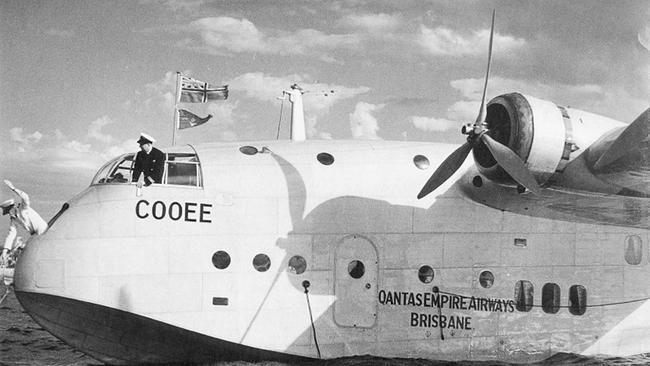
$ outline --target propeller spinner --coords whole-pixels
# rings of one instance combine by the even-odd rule
[[[417,197],[419,199],[423,198],[441,185],[459,169],[472,149],[481,143],[485,144],[499,165],[517,182],[531,191],[537,194],[539,193],[539,186],[534,178],[518,155],[509,148],[489,136],[489,132],[486,121],[487,109],[485,101],[490,70],[494,29],[495,11],[493,11],[489,46],[487,69],[480,109],[476,121],[473,125],[468,125],[463,127],[462,133],[468,135],[466,142],[445,159],[429,179],[419,193]]]

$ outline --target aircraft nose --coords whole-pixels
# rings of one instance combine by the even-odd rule
[[[16,291],[29,291],[54,293],[59,289],[63,289],[64,285],[65,261],[61,258],[52,257],[46,258],[40,256],[41,246],[48,245],[47,233],[42,236],[31,238],[18,260],[15,268],[14,285]]]
[[[65,265],[64,256],[60,249],[60,244],[64,242],[68,234],[69,225],[63,224],[64,228],[59,227],[53,228],[56,222],[60,220],[64,214],[70,208],[70,204],[66,202],[62,206],[58,213],[48,222],[48,229],[44,234],[31,236],[26,243],[24,248],[17,261],[14,276],[14,286],[16,291],[27,291],[52,293],[56,293],[58,289],[64,289],[65,271]]]

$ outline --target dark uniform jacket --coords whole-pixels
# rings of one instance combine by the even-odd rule
[[[150,153],[148,154],[143,151],[140,151],[136,154],[134,170],[132,180],[133,182],[137,182],[142,172],[144,175],[144,184],[147,186],[153,183],[161,183],[164,169],[165,158],[165,154],[161,151],[153,147]]]

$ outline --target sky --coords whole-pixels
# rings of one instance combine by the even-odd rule
[[[216,85],[229,85],[230,94],[226,101],[180,106],[202,117],[211,113],[214,117],[205,125],[176,132],[176,145],[221,141],[270,140],[289,137],[290,104],[277,98],[295,82],[307,91],[304,100],[308,139],[374,139],[463,143],[460,126],[477,118],[485,74],[491,14],[496,9],[495,37],[488,99],[509,92],[519,92],[629,123],[650,105],[650,1],[630,1],[416,1],[404,0],[276,1],[136,0],[132,1],[0,0],[0,179],[8,179],[31,195],[32,205],[47,221],[67,199],[87,187],[100,165],[122,153],[139,150],[136,140],[142,131],[156,138],[158,148],[172,145],[176,72]],[[0,201],[12,197],[9,188],[0,186]]]

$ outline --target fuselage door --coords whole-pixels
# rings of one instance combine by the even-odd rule
[[[376,322],[377,276],[378,263],[377,258],[377,252],[373,244],[367,239],[358,235],[351,235],[344,238],[338,246],[335,259],[336,266],[335,279],[335,294],[337,299],[334,305],[334,319],[337,325],[347,327],[372,327]]]

